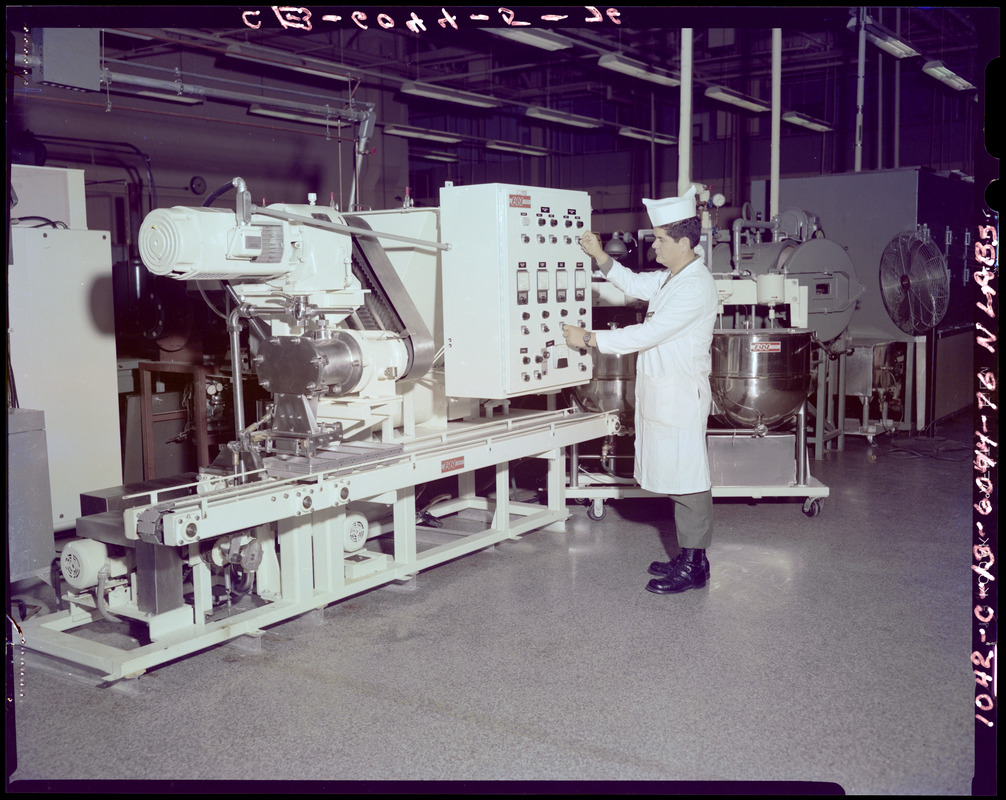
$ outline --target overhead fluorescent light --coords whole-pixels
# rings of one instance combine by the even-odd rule
[[[450,163],[455,163],[459,160],[457,155],[452,153],[432,151],[420,152],[414,154],[421,158],[428,160]]]
[[[622,136],[641,140],[667,146],[672,146],[677,144],[677,139],[676,137],[653,133],[639,129],[630,127],[621,127],[618,132]]]
[[[496,140],[486,142],[487,149],[503,152],[522,154],[540,157],[549,155],[549,150],[529,145]]]
[[[673,87],[680,85],[680,77],[676,74],[660,68],[643,63],[619,54],[612,53],[601,56],[598,61],[598,65],[604,68],[662,85]]]
[[[401,125],[383,125],[383,131],[385,134],[407,138],[413,138],[446,143],[459,143],[463,141],[463,137],[444,132]]]
[[[204,98],[199,96],[193,96],[152,90],[127,91],[119,88],[118,91],[131,95],[172,102],[189,105],[193,105],[202,103]],[[112,91],[117,91],[113,87]]]
[[[934,60],[925,63],[922,69],[927,74],[935,78],[951,88],[960,91],[977,89],[974,85],[961,77],[944,65],[942,61]]]
[[[401,91],[406,94],[455,103],[484,108],[491,108],[498,107],[501,103],[493,97],[417,82],[407,82],[402,84]]]
[[[901,59],[918,56],[919,52],[905,40],[893,32],[876,22],[871,17],[866,16],[864,26],[867,39],[872,43],[896,58]],[[859,19],[852,15],[846,28],[851,32],[857,32],[859,28]]]
[[[252,49],[246,45],[229,45],[224,54],[230,57],[259,65],[269,66],[292,70],[297,72],[339,81],[351,82],[354,77],[347,72],[343,72],[341,65],[307,57],[295,56],[290,56],[282,52],[265,48]]]
[[[600,128],[604,123],[600,120],[551,109],[544,107],[534,106],[526,109],[526,115],[538,119],[550,121],[581,128]]]
[[[811,117],[798,112],[786,112],[781,115],[781,119],[786,122],[820,132],[829,132],[833,130],[831,125],[823,121]]]
[[[769,111],[771,106],[766,104],[759,100],[745,95],[741,93],[720,85],[714,85],[706,88],[705,93],[706,97],[718,100],[755,112],[762,112]]]
[[[255,115],[281,119],[334,128],[341,127],[350,123],[338,117],[310,114],[306,112],[286,109],[280,107],[266,106],[254,104],[248,108],[248,113]]]
[[[498,36],[529,45],[548,51],[554,51],[571,48],[575,43],[569,38],[550,31],[536,30],[502,29],[486,29],[487,32]]]

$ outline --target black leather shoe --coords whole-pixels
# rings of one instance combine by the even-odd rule
[[[649,581],[645,590],[659,594],[670,594],[683,592],[695,588],[701,588],[707,585],[708,560],[703,558],[701,562],[693,563],[680,559],[671,571],[663,577]]]
[[[648,573],[658,577],[662,577],[673,571],[679,563],[683,560],[684,556],[683,552],[680,552],[675,558],[667,562],[652,562],[648,569]],[[703,559],[705,578],[707,582],[710,578],[710,571],[708,559]]]

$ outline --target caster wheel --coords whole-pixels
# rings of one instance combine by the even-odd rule
[[[818,497],[805,502],[803,510],[808,517],[814,518],[820,515],[822,508],[822,501]]]
[[[606,515],[606,509],[602,501],[595,501],[588,507],[587,514],[588,518],[594,521],[602,521]]]

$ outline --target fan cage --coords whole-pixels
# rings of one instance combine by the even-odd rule
[[[910,334],[920,334],[932,329],[942,320],[949,306],[950,278],[944,257],[930,236],[916,232],[904,232],[894,237],[885,249],[881,259],[880,278],[883,302],[891,318],[900,329]]]

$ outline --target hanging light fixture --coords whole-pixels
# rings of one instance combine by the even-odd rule
[[[833,127],[828,123],[798,112],[789,111],[782,114],[781,117],[782,121],[802,127],[821,132],[828,132],[833,131]]]
[[[436,161],[448,163],[457,163],[459,159],[457,155],[452,153],[437,151],[425,151],[414,153],[419,157],[426,160]]]
[[[477,94],[434,85],[417,82],[404,82],[401,87],[401,91],[406,94],[454,103],[483,108],[492,108],[500,106],[501,102],[490,96]]]
[[[306,112],[259,104],[252,104],[248,109],[249,114],[293,121],[333,128],[339,128],[349,123],[336,116],[329,116],[321,114],[315,114]]]
[[[619,135],[640,140],[654,143],[666,146],[672,146],[677,144],[677,138],[672,136],[649,132],[644,130],[630,127],[622,127],[618,130]]]
[[[863,25],[867,39],[876,46],[898,59],[909,58],[920,55],[918,51],[904,39],[875,21],[866,14]],[[858,15],[852,15],[847,25],[847,29],[855,34],[859,28],[859,22]]]
[[[544,107],[534,106],[526,109],[526,115],[534,118],[582,128],[598,128],[605,124],[600,120],[568,113]]]
[[[651,66],[619,54],[611,53],[600,56],[597,64],[604,68],[644,80],[671,87],[680,86],[680,77],[676,74],[655,66]]]
[[[554,51],[571,48],[574,42],[569,38],[550,31],[539,30],[495,29],[487,28],[486,32],[508,39],[549,51]]]
[[[464,138],[457,135],[439,131],[408,126],[391,124],[393,125],[383,125],[383,133],[394,136],[406,138],[414,138],[445,143],[452,143],[454,144],[462,142]]]
[[[959,91],[963,91],[976,89],[974,85],[969,82],[944,65],[942,61],[936,60],[925,62],[923,68],[923,72],[935,78],[951,88]]]
[[[493,140],[486,143],[486,149],[502,152],[521,154],[541,157],[549,155],[549,151],[547,149],[529,145],[497,140]]]
[[[706,88],[705,95],[710,98],[718,100],[755,112],[765,112],[770,110],[770,106],[761,101],[720,85],[714,85]]]
[[[342,65],[302,56],[295,56],[273,49],[244,44],[232,44],[226,48],[225,55],[229,57],[263,66],[275,67],[338,81],[351,82],[355,79],[350,73],[341,71],[348,69]]]

